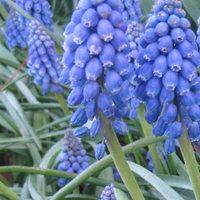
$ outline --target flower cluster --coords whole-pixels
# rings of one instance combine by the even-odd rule
[[[147,22],[144,35],[140,37],[140,44],[142,48],[138,54],[135,64],[136,66],[134,81],[137,85],[135,92],[135,97],[146,104],[146,113],[145,118],[148,123],[155,123],[152,131],[155,136],[160,136],[164,134],[168,137],[165,143],[165,151],[168,153],[172,153],[175,148],[175,140],[182,136],[183,128],[183,124],[181,121],[181,117],[186,117],[188,118],[186,126],[187,126],[190,139],[196,141],[199,137],[200,114],[199,101],[199,84],[200,84],[196,68],[200,66],[200,57],[195,40],[196,38],[195,34],[190,28],[191,25],[189,21],[185,16],[186,14],[182,7],[181,1],[175,0],[159,0],[155,3],[154,12]],[[194,133],[189,129],[196,130]]]
[[[37,20],[43,25],[51,31],[53,32],[53,21],[51,17],[53,15],[51,10],[50,9],[50,5],[48,1],[46,0],[16,0],[16,2],[18,5],[20,7]],[[19,15],[19,19],[24,26],[26,25],[27,29],[29,24],[29,20],[20,14]],[[27,30],[26,30],[28,34],[28,29]]]
[[[135,21],[140,22],[142,17],[142,14],[140,6],[140,0],[122,0],[121,3],[122,1],[124,5],[124,9],[122,15],[123,15],[123,19],[126,20]]]
[[[10,9],[6,22],[6,28],[5,33],[6,39],[6,43],[9,49],[13,48],[17,46],[21,47],[22,48],[26,48],[27,46],[27,37],[25,31],[25,27],[21,26],[20,25],[20,21],[18,19],[18,14],[14,9]]]
[[[89,166],[89,157],[87,156],[82,144],[80,140],[76,138],[73,134],[73,131],[70,129],[66,129],[66,131],[64,137],[64,142],[62,147],[62,151],[59,157],[60,162],[57,168],[57,169],[61,171],[65,171],[71,173],[75,173],[79,174]],[[68,181],[67,179],[63,178],[59,178],[57,184],[61,187],[63,187]]]
[[[132,1],[127,0],[123,0],[125,1],[122,1],[124,5],[124,9],[122,15],[123,20],[124,20],[127,25],[126,37],[129,43],[130,47],[130,52],[129,56],[130,62],[134,62],[138,52],[138,48],[140,48],[138,44],[139,43],[139,39],[142,34],[143,30],[143,25],[142,27],[141,21],[142,15],[140,7],[140,1],[136,0],[130,0]]]
[[[116,200],[116,198],[114,192],[114,185],[112,184],[110,185],[105,187],[101,194],[100,199],[98,200]]]
[[[30,32],[28,41],[29,51],[28,69],[28,74],[34,77],[33,82],[37,85],[42,87],[42,91],[43,95],[46,95],[49,91],[49,90],[55,93],[62,93],[63,91],[62,87],[58,86],[58,82],[60,70],[60,66],[58,63],[59,56],[56,54],[53,40],[50,37],[43,29],[41,25],[38,21],[33,21],[29,24],[29,28]]]
[[[147,165],[148,169],[154,173],[156,173],[153,162],[150,151],[147,151],[146,158],[149,160]],[[167,164],[168,163],[167,158],[165,155],[157,145],[156,147],[158,151],[162,157],[165,163]]]
[[[126,124],[122,121],[120,119],[129,115],[131,99],[134,95],[134,86],[130,84],[130,80],[133,79],[134,73],[133,68],[133,64],[128,62],[127,56],[131,50],[128,42],[125,37],[125,34],[127,27],[123,20],[122,15],[123,8],[121,9],[122,3],[118,0],[80,0],[76,9],[72,15],[70,23],[66,27],[64,34],[65,38],[63,47],[65,51],[63,56],[62,63],[64,67],[60,76],[60,82],[63,84],[70,84],[72,90],[68,97],[68,105],[73,107],[82,104],[75,112],[71,120],[71,125],[82,125],[97,116],[96,120],[92,124],[90,132],[87,127],[82,127],[75,132],[75,136],[82,137],[89,133],[94,138],[101,130],[102,122],[98,118],[97,110],[108,118],[113,120],[112,124],[115,131],[121,134],[125,134],[128,130]]]
[[[136,58],[140,47],[139,44],[139,39],[143,32],[143,26],[141,23],[142,14],[141,12],[140,5],[140,1],[136,0],[130,0],[132,1],[126,0],[123,1],[123,8],[122,17],[124,21],[124,22],[127,26],[127,29],[125,34],[126,38],[129,43],[130,48],[128,56],[129,66],[130,64],[132,69],[135,69],[134,62]],[[134,92],[132,90],[132,98],[130,103],[131,105],[131,110],[129,114],[130,119],[131,118],[134,118],[138,116],[137,108],[139,105],[139,101],[136,100],[134,96]],[[134,76],[132,76],[129,80],[129,81],[133,86],[134,82]]]

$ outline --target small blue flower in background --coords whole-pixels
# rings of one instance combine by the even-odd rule
[[[183,128],[183,124],[179,116],[183,118],[186,117],[191,125],[187,128],[191,141],[198,140],[200,137],[200,132],[198,132],[200,123],[200,110],[198,102],[198,97],[199,95],[196,89],[199,82],[198,74],[196,68],[199,67],[199,61],[200,55],[195,41],[196,37],[194,32],[190,28],[191,25],[189,21],[185,16],[185,12],[180,1],[170,1],[158,0],[155,4],[153,10],[153,14],[149,17],[145,26],[145,32],[140,38],[140,47],[135,63],[136,68],[135,73],[134,82],[136,86],[135,95],[138,100],[145,103],[146,109],[145,119],[151,124],[154,122],[152,132],[156,137],[164,135],[168,137],[165,143],[165,152],[171,154],[175,149],[176,140],[182,136]],[[195,134],[191,134],[191,130],[195,130]]]
[[[113,172],[114,180],[117,181],[121,179],[121,177],[117,169],[113,168]]]
[[[115,130],[121,134],[125,134],[128,130],[127,125],[121,121],[121,118],[128,117],[134,118],[137,117],[137,107],[139,104],[136,99],[132,101],[134,98],[134,87],[132,83],[134,76],[134,64],[129,62],[130,46],[125,34],[127,27],[127,23],[123,21],[122,13],[124,10],[124,3],[118,0],[114,1],[108,0],[103,1],[91,0],[81,1],[80,0],[76,9],[72,15],[71,20],[67,25],[63,34],[65,38],[63,46],[65,52],[63,53],[62,63],[64,67],[59,78],[61,84],[70,84],[72,90],[67,99],[68,105],[73,107],[81,104],[81,109],[74,113],[71,122],[72,125],[82,125],[87,122],[85,115],[89,120],[93,120],[93,122],[89,133],[86,129],[81,127],[79,131],[75,131],[81,137],[88,134],[94,137],[100,132],[102,128],[100,120],[97,113],[100,112],[108,118],[112,123]],[[84,117],[78,117],[79,113]],[[139,35],[135,32],[133,33],[139,37]],[[137,4],[139,7],[139,3],[137,0]]]
[[[140,1],[136,0],[124,0],[122,1],[123,5],[123,8],[122,17],[124,21],[124,28],[126,25],[126,31],[125,33],[126,39],[129,44],[129,49],[125,48],[124,52],[128,58],[129,64],[129,68],[130,72],[126,75],[124,76],[124,80],[129,80],[129,87],[132,91],[131,92],[131,100],[130,98],[131,109],[129,113],[129,118],[136,118],[138,115],[137,107],[138,109],[139,104],[135,98],[135,89],[134,85],[133,87],[135,74],[134,69],[136,68],[135,63],[134,63],[137,56],[138,52],[141,47],[139,45],[139,39],[143,32],[143,26],[141,22],[142,16],[143,18],[142,13],[140,7]]]
[[[16,0],[17,5],[20,7],[37,20],[43,25],[51,31],[53,32],[53,27],[52,12],[50,9],[50,5],[47,0],[36,0],[38,1],[32,0]],[[19,19],[21,23],[21,25],[26,27],[26,30],[28,34],[28,28],[29,20],[20,14],[19,15]]]
[[[21,26],[20,27],[20,22],[18,18],[18,14],[14,9],[10,9],[8,16],[6,20],[6,27],[5,34],[7,47],[10,49],[15,47],[18,46],[21,48],[26,48],[27,46],[27,36],[25,32],[25,27]]]
[[[58,164],[57,169],[61,171],[65,171],[71,173],[75,173],[79,174],[86,169],[89,165],[89,158],[86,154],[86,152],[83,147],[83,145],[79,139],[75,137],[72,130],[70,129],[66,129],[66,131],[64,135],[64,142],[62,147],[62,151],[60,155],[59,154],[59,159],[60,163]],[[62,187],[69,182],[67,179],[63,178],[59,178],[57,184],[61,187]]]
[[[58,62],[59,58],[58,54],[55,51],[54,43],[52,39],[50,37],[44,30],[41,25],[38,21],[33,21],[29,24],[29,28],[30,32],[28,40],[29,52],[29,59],[27,64],[29,68],[28,73],[29,75],[34,77],[33,79],[33,83],[39,86],[41,86],[43,95],[46,95],[50,90],[54,93],[62,93],[63,91],[62,87],[58,85],[59,81],[58,80],[60,72],[60,66]]]
[[[130,47],[129,58],[131,62],[134,62],[138,52],[138,49],[141,47],[137,44],[139,43],[139,39],[143,32],[143,25],[141,24],[142,14],[140,7],[140,1],[138,0],[123,0],[124,8],[122,14],[123,20],[124,20],[127,27],[126,33],[126,37],[129,43]]]
[[[112,184],[107,186],[106,186],[102,192],[99,200],[116,200],[116,198],[114,192],[114,185]]]

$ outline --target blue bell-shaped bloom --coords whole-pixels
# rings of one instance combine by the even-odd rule
[[[112,125],[114,130],[121,135],[123,135],[127,133],[128,132],[128,128],[127,125],[122,121],[117,119],[113,121]]]
[[[167,138],[169,139],[166,139],[164,146],[165,152],[168,154],[173,154],[171,153],[175,152],[175,140],[171,138]]]
[[[83,138],[85,136],[89,134],[89,130],[88,127],[84,126],[83,126],[79,128],[74,131],[74,135],[79,138]]]
[[[102,159],[105,153],[106,148],[105,144],[101,143],[99,144],[97,144],[95,151],[95,157],[98,161],[99,159],[100,161],[101,157]]]
[[[99,132],[101,131],[102,127],[102,121],[98,119],[97,119],[94,121],[93,122],[90,129],[90,135],[92,138],[96,137]]]
[[[166,106],[163,112],[162,117],[165,122],[170,123],[175,120],[175,119],[177,115],[177,109],[176,105],[172,104],[170,104]]]

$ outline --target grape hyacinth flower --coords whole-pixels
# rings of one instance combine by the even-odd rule
[[[141,48],[135,62],[136,66],[134,83],[136,84],[135,95],[138,100],[145,103],[146,109],[145,119],[150,124],[154,123],[152,131],[156,137],[164,135],[168,137],[165,143],[165,147],[166,153],[172,153],[175,149],[175,140],[180,138],[182,136],[183,128],[183,123],[181,119],[186,117],[189,120],[187,130],[192,129],[198,130],[200,123],[200,110],[198,102],[199,95],[198,91],[199,80],[197,70],[199,66],[199,62],[200,55],[197,48],[195,33],[190,28],[191,25],[189,21],[185,16],[186,14],[182,7],[181,1],[175,0],[167,1],[159,0],[155,4],[153,10],[154,12],[147,21],[144,34],[140,39]],[[198,140],[200,136],[200,132],[193,134],[190,132],[189,137],[191,141]]]
[[[130,49],[129,56],[130,62],[134,62],[138,52],[138,48],[140,48],[139,43],[139,39],[143,32],[143,26],[141,23],[142,13],[140,7],[140,1],[136,0],[126,1],[128,0],[124,0],[122,1],[124,6],[122,7],[124,8],[122,13],[123,21],[124,19],[126,26],[127,24],[126,37],[130,45]]]
[[[83,145],[80,140],[76,137],[74,135],[72,130],[68,128],[69,129],[66,129],[64,136],[64,141],[61,154],[59,154],[59,159],[60,163],[58,164],[57,169],[61,171],[65,171],[71,173],[75,173],[79,174],[86,169],[89,165],[89,158],[86,154],[86,152],[83,147]],[[69,182],[68,181],[66,178],[59,178],[57,184],[61,187],[62,187]]]
[[[26,48],[27,46],[27,37],[25,31],[25,27],[21,26],[20,25],[20,21],[18,19],[18,14],[14,9],[10,9],[6,22],[6,28],[5,32],[6,40],[7,47],[10,49],[15,47],[18,46],[21,48]]]
[[[27,64],[29,68],[28,73],[29,75],[34,77],[33,79],[33,83],[37,85],[42,87],[42,91],[43,95],[45,95],[50,91],[54,92],[55,93],[62,93],[63,91],[62,87],[57,85],[59,83],[58,79],[60,71],[60,66],[58,62],[59,58],[58,54],[55,51],[54,43],[52,39],[50,37],[44,30],[41,25],[38,21],[32,21],[29,25],[30,32],[28,41],[29,51],[29,59]]]
[[[51,10],[50,9],[50,5],[48,1],[46,0],[16,0],[17,5],[20,7],[37,20],[43,25],[51,31],[53,32],[53,23],[52,16],[53,14]],[[28,28],[29,22],[29,20],[20,14],[19,15],[19,20],[20,20],[22,25],[25,26],[26,24],[26,28]],[[28,34],[28,29],[26,29],[26,30]]]
[[[143,16],[142,15],[141,9],[140,6],[140,1],[138,0],[123,0],[121,1],[123,4],[123,11],[122,15],[124,20],[127,20],[140,22]]]
[[[106,186],[102,192],[99,200],[116,200],[116,198],[114,192],[114,185],[112,184],[107,186]]]
[[[105,1],[89,0],[83,1],[81,0],[73,14],[69,23],[66,27],[64,34],[65,39],[64,42],[63,47],[65,51],[63,55],[62,63],[64,67],[60,75],[60,82],[63,84],[70,84],[72,90],[67,99],[68,103],[68,106],[75,107],[82,103],[81,107],[76,110],[71,120],[71,125],[82,125],[86,123],[88,119],[93,121],[91,128],[89,133],[85,126],[77,130],[77,135],[83,137],[88,134],[94,137],[100,132],[102,131],[102,123],[98,116],[100,112],[110,120],[118,133],[124,135],[128,130],[126,124],[121,121],[121,118],[129,116],[130,110],[136,100],[131,103],[131,99],[134,98],[134,86],[130,83],[134,76],[133,64],[128,62],[128,56],[130,48],[125,35],[126,28],[122,17],[122,3],[118,0],[114,1],[106,0]],[[135,107],[131,114],[134,118],[137,115]],[[119,123],[114,123],[117,119]]]
[[[136,0],[132,0],[130,1],[124,0],[123,2],[122,0],[123,6],[122,5],[123,8],[122,17],[124,21],[124,27],[127,26],[127,28],[125,34],[127,40],[129,44],[130,48],[125,52],[128,58],[129,63],[130,71],[127,76],[126,74],[124,78],[127,78],[132,85],[131,84],[132,92],[131,90],[132,97],[130,101],[131,107],[131,109],[129,113],[129,118],[136,118],[138,115],[137,107],[138,109],[139,104],[135,98],[134,95],[134,91],[135,89],[133,85],[134,83],[134,68],[135,70],[134,62],[137,56],[140,47],[139,44],[139,39],[143,32],[143,26],[141,22],[142,15],[140,7],[140,1]]]

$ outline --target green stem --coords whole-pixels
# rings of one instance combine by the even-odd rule
[[[66,102],[63,96],[64,95],[58,94],[60,93],[55,93],[55,95],[58,100],[60,104],[62,109],[66,116],[70,115],[70,111],[68,107],[66,106]]]
[[[11,0],[4,0],[7,4],[15,10],[17,11],[30,21],[37,20],[34,18],[30,15],[24,10],[21,8],[15,3]],[[56,36],[48,29],[42,25],[44,29],[51,37],[53,39],[57,45],[61,47],[62,45],[62,41]]]
[[[157,174],[163,174],[163,171],[161,163],[159,157],[158,152],[156,148],[155,144],[153,144],[148,146],[149,150],[150,151],[154,166]],[[152,134],[152,130],[150,124],[148,124],[144,118],[145,113],[145,109],[143,104],[140,104],[138,111],[139,112],[139,116],[142,127],[145,137],[151,136]]]
[[[19,200],[20,198],[20,197],[6,186],[1,182],[0,183],[0,191],[7,197],[12,200]]]
[[[193,149],[190,141],[188,137],[187,131],[184,125],[184,129],[182,137],[179,140],[180,147],[185,164],[188,172],[189,177],[193,187],[196,199],[196,200],[200,200],[200,175],[198,170],[198,166],[196,161]]]
[[[100,113],[100,115],[99,113],[102,122],[103,132],[106,144],[112,157],[114,163],[120,175],[130,194],[132,198],[132,199],[139,200],[143,200],[144,198],[136,180],[131,171],[129,167],[125,157],[123,153],[120,145],[116,135],[112,128],[111,124],[105,116]]]
[[[95,173],[98,171],[102,170],[104,168],[112,162],[112,158],[111,155],[109,155],[94,163],[85,170],[75,178],[72,181],[62,188],[56,193],[54,195],[51,199],[52,200],[59,200],[64,198],[64,196],[68,194],[79,185],[90,177]],[[133,143],[126,146],[122,148],[122,151],[126,154],[138,149],[139,149],[148,145],[154,143],[161,141],[162,141],[167,138],[165,137],[160,137],[156,138],[152,136],[138,140]]]
[[[33,167],[15,166],[3,166],[5,167],[0,167],[0,173],[7,172],[18,172],[30,174],[37,174],[49,176],[54,177],[60,177],[68,179],[73,179],[77,177],[78,176],[77,174],[60,171],[51,169],[39,168]],[[104,187],[110,184],[110,181],[105,179],[102,179],[94,177],[90,177],[86,180],[83,181],[92,184],[93,184]],[[128,192],[127,188],[122,183],[114,182],[114,185],[118,188],[126,192]],[[78,191],[76,188],[72,191]]]
[[[136,163],[140,165],[141,161],[140,163],[140,157],[138,152],[136,151],[134,152],[133,152],[136,162]],[[127,136],[127,137],[129,141],[129,143],[130,143],[134,142],[131,134],[130,131],[128,131]]]

